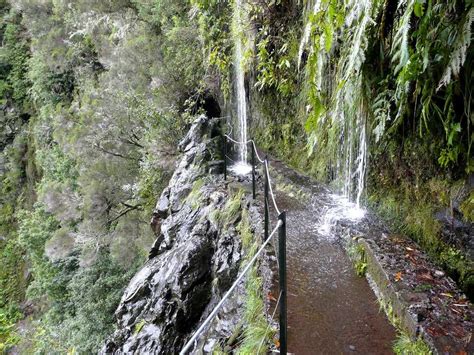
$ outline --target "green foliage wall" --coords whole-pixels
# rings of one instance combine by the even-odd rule
[[[473,262],[462,250],[462,242],[441,239],[442,224],[434,215],[440,211],[450,211],[450,215],[471,224],[472,200],[467,179],[473,173],[472,134],[473,123],[471,86],[473,53],[471,41],[474,10],[470,1],[399,0],[351,1],[324,0],[320,1],[279,1],[249,0],[242,3],[248,20],[243,26],[247,39],[252,42],[245,57],[249,96],[252,133],[262,147],[287,161],[295,167],[337,186],[343,173],[340,162],[348,152],[340,150],[350,131],[357,134],[364,126],[369,144],[366,202],[380,212],[394,228],[414,237],[458,282],[472,296]],[[202,22],[215,24],[211,32],[227,40],[207,45],[210,65],[215,67],[222,80],[232,75],[232,64],[228,60],[213,62],[215,52],[228,53],[228,28],[218,22],[226,19],[234,2],[227,2],[227,10],[222,10],[222,2],[197,1]]]

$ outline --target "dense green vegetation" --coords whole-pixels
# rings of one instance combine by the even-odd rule
[[[152,209],[169,175],[177,141],[181,138],[191,115],[197,112],[203,95],[200,90],[204,71],[201,57],[194,55],[202,50],[196,36],[198,26],[187,21],[187,3],[134,1],[97,2],[83,1],[2,1],[0,87],[2,91],[2,105],[0,147],[0,258],[0,353],[17,343],[14,322],[33,312],[22,326],[31,334],[19,346],[24,351],[66,351],[95,352],[112,329],[113,315],[124,287],[136,269],[144,261],[154,237],[148,223]]]
[[[1,106],[0,129],[0,352],[18,342],[14,323],[31,314],[23,326],[32,336],[18,345],[24,350],[94,352],[112,329],[112,317],[123,287],[144,259],[153,236],[148,224],[156,199],[167,180],[176,145],[192,116],[206,108],[211,97],[227,112],[233,112],[233,37],[240,36],[244,41],[244,66],[248,85],[251,130],[260,145],[298,168],[340,188],[345,172],[339,161],[360,148],[356,138],[363,128],[367,136],[369,165],[365,200],[400,231],[416,239],[472,298],[474,281],[473,261],[466,255],[461,242],[440,237],[444,225],[435,214],[441,210],[462,221],[473,223],[474,197],[466,181],[474,173],[473,142],[471,29],[474,16],[471,0],[380,0],[348,1],[326,0],[316,1],[244,0],[240,24],[235,21],[236,4],[229,0],[110,0],[106,1],[0,0],[1,25],[0,72]]]

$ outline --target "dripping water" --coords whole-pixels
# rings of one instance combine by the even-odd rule
[[[340,195],[332,195],[333,203],[325,210],[316,227],[322,235],[329,235],[333,226],[341,220],[348,220],[356,224],[364,217],[365,212],[362,206],[362,199],[365,187],[367,164],[367,142],[365,118],[366,117],[361,100],[355,97],[354,92],[361,91],[359,79],[348,79],[344,88],[337,88],[337,82],[335,82],[333,93],[335,97],[336,104],[332,114],[334,124],[340,127],[339,132],[339,139],[340,145],[336,159],[331,163],[336,185],[340,186]],[[314,51],[310,38],[312,25],[310,20],[310,16],[306,16],[306,21],[299,47],[298,56],[298,68],[300,68],[304,51],[308,47],[308,51]],[[306,10],[310,14],[315,14],[321,11],[321,0],[311,0]],[[321,90],[321,80],[323,75],[319,74],[313,78],[309,78],[317,88]],[[360,6],[354,1],[352,13],[362,14],[365,6]],[[318,66],[317,72],[322,73],[325,58],[322,54],[317,61]],[[353,113],[349,113],[346,107],[355,107],[359,108]],[[329,82],[338,80],[335,78],[326,76],[325,81]]]
[[[343,159],[342,165],[345,167],[342,176],[343,184],[342,195],[355,204],[357,208],[361,208],[361,200],[365,187],[365,182],[367,166],[367,149],[366,130],[365,123],[363,119],[363,115],[359,115],[355,122],[350,122],[349,127],[346,131],[347,135],[343,146],[344,152],[340,156],[339,160]],[[344,131],[340,134],[344,135]]]

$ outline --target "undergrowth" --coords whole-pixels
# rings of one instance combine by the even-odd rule
[[[239,354],[267,354],[268,350],[268,345],[275,334],[275,330],[266,318],[265,313],[262,277],[259,274],[258,264],[255,264],[251,269],[247,277],[245,288],[246,292],[246,297],[243,316],[245,325],[240,343],[236,353]],[[241,236],[243,248],[245,252],[245,262],[249,262],[258,250],[260,243],[254,236],[251,229],[248,210],[242,211],[242,219],[238,226],[238,230]]]
[[[429,347],[426,343],[421,337],[413,338],[409,335],[403,327],[399,317],[395,314],[392,303],[391,301],[386,301],[382,298],[378,298],[379,305],[380,307],[380,311],[383,311],[386,315],[391,324],[396,328],[397,334],[397,338],[393,344],[393,350],[395,354],[400,355],[431,355],[432,353]]]
[[[397,338],[394,344],[393,349],[395,354],[400,355],[431,355],[432,352],[426,343],[420,338],[413,340],[406,332],[401,332]]]
[[[350,245],[348,249],[348,253],[354,264],[355,272],[356,270],[357,275],[361,277],[366,275],[367,270],[367,266],[368,266],[366,254],[365,249],[363,245],[358,243],[356,241]]]
[[[401,193],[398,189],[393,191],[389,189],[383,192],[373,193],[369,199],[369,203],[373,210],[377,211],[378,215],[389,224],[394,231],[407,235],[421,246],[440,267],[447,271],[448,275],[454,279],[471,300],[474,298],[474,262],[464,255],[462,251],[453,246],[448,244],[440,238],[441,226],[440,222],[434,217],[436,211],[435,207],[435,203],[426,197],[427,193],[419,193],[424,195],[418,199],[408,192],[414,188],[406,188],[406,193]]]

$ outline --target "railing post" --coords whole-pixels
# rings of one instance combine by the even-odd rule
[[[269,183],[268,179],[267,162],[267,156],[265,157],[264,166],[264,173],[265,177],[264,179],[265,183],[264,184],[264,240],[267,240],[269,235],[269,207],[268,203]]]
[[[224,180],[227,180],[227,138],[224,134],[223,136],[224,142],[224,148],[223,146],[224,152]]]
[[[280,303],[280,314],[279,318],[280,326],[280,354],[287,355],[287,280],[286,257],[286,213],[284,210],[278,217],[281,222],[278,233],[279,237],[279,246],[278,250],[279,254],[279,285],[281,294]]]
[[[255,166],[255,153],[253,144],[251,141],[251,149],[252,153],[251,155],[252,173],[252,186],[253,198],[255,201],[256,197],[256,185]]]

